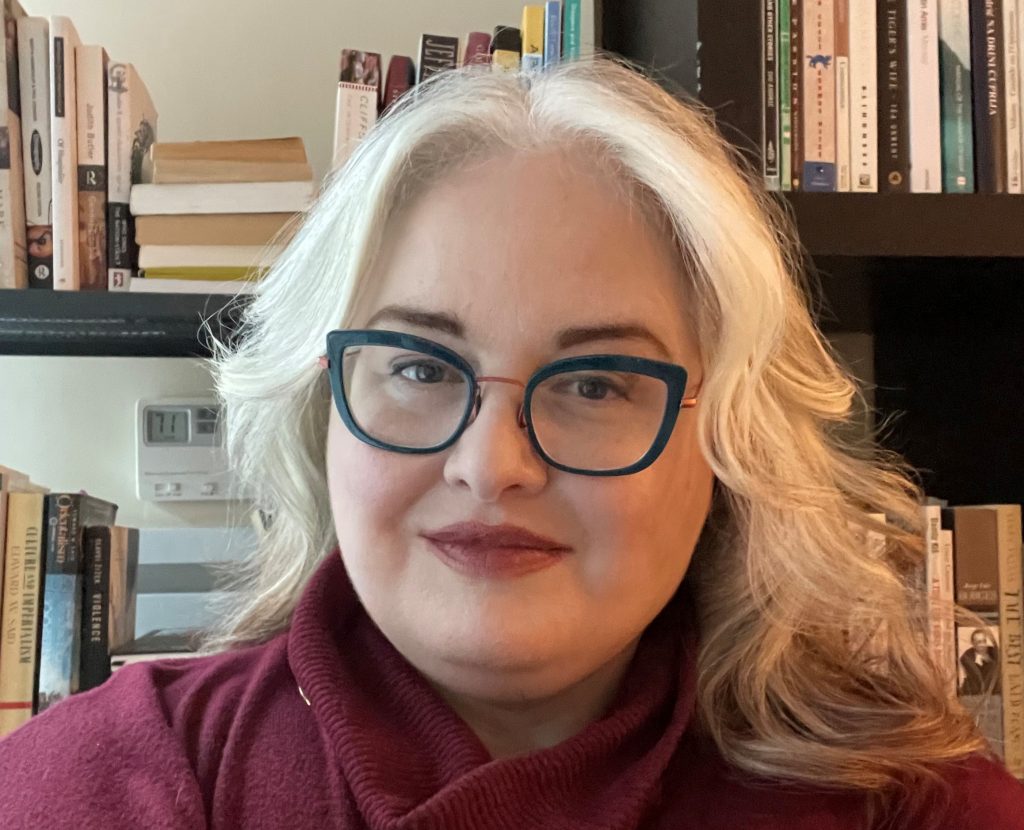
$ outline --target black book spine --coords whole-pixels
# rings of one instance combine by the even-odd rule
[[[108,679],[111,673],[109,651],[109,597],[111,554],[111,531],[109,526],[87,527],[84,536],[85,577],[81,640],[79,688],[83,691],[99,686]]]
[[[779,138],[780,132],[780,113],[778,95],[778,64],[776,28],[777,24],[777,0],[763,0],[763,66],[764,114],[762,152],[765,183],[771,190],[780,190]]]
[[[973,105],[976,191],[980,193],[1005,193],[1008,189],[1004,62],[1003,0],[971,0],[970,11],[972,80],[974,97]]]
[[[804,157],[802,85],[803,81],[803,58],[802,54],[803,44],[802,32],[803,24],[803,0],[791,0],[791,47],[789,56],[791,77],[790,84],[791,106],[791,152],[792,156],[791,171],[791,186],[793,191],[801,190],[801,179]]]
[[[909,192],[910,165],[909,146],[909,87],[908,80],[906,3],[902,0],[878,0],[877,11],[878,38],[877,47],[878,73],[878,132],[879,192]]]

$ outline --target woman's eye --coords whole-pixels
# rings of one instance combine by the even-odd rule
[[[437,383],[445,379],[446,367],[435,363],[423,362],[401,364],[394,368],[393,373],[398,374],[407,379],[421,383]]]

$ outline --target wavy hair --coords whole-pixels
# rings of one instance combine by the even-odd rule
[[[863,399],[814,323],[804,265],[790,220],[696,105],[681,102],[629,65],[599,57],[527,75],[467,69],[441,74],[403,99],[370,133],[342,169],[333,174],[284,253],[245,307],[238,344],[216,343],[211,364],[218,393],[227,410],[226,444],[235,472],[254,495],[254,506],[271,519],[257,550],[241,569],[231,604],[207,640],[210,649],[260,642],[285,629],[312,569],[336,546],[325,472],[325,444],[331,401],[327,377],[315,366],[328,330],[348,325],[396,210],[452,170],[500,154],[568,147],[624,186],[639,209],[656,211],[676,241],[706,367],[698,418],[700,445],[717,478],[714,502],[688,575],[701,620],[698,709],[701,727],[729,763],[756,775],[871,793],[928,777],[940,763],[985,750],[969,715],[949,694],[923,643],[922,596],[914,575],[922,560],[920,491],[902,460],[879,449],[876,438],[851,439],[849,428]],[[881,549],[865,543],[871,532],[885,537]]]

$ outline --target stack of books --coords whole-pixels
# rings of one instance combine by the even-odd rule
[[[297,216],[305,212],[314,195],[313,176],[301,137],[290,138],[153,144],[143,163],[140,183],[132,188],[130,205],[135,221],[135,241],[139,249],[139,274],[130,278],[129,291],[201,293],[246,293],[280,253]]]

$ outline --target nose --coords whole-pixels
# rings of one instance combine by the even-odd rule
[[[490,376],[477,378],[478,385],[470,423],[446,457],[444,475],[450,485],[470,490],[481,501],[490,503],[498,501],[505,493],[533,494],[540,491],[547,482],[547,465],[536,453],[527,434],[523,400],[519,392],[526,385],[514,379]],[[497,388],[487,396],[492,406],[484,409],[481,388],[482,383],[502,384],[519,388],[506,395],[495,394]],[[509,402],[517,405],[515,421],[508,417]]]

